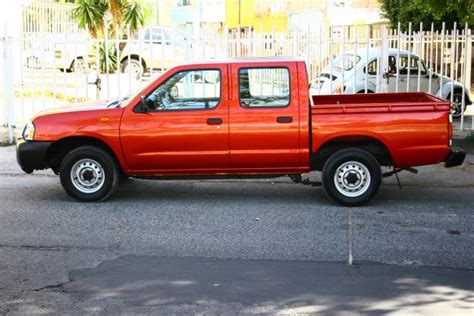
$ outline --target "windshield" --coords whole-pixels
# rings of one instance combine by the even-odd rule
[[[334,59],[332,65],[337,68],[342,69],[346,71],[350,70],[361,60],[360,56],[351,54],[344,54],[346,55],[341,55]]]

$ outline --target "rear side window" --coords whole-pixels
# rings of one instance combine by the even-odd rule
[[[239,91],[240,105],[244,108],[287,107],[290,102],[290,84],[289,69],[282,67],[276,67],[274,68],[243,68],[239,69]]]

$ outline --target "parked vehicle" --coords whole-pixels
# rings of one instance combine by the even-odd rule
[[[379,76],[386,78],[388,92],[396,92],[398,83],[398,92],[413,92],[418,91],[418,76],[420,75],[419,91],[426,92],[447,100],[451,100],[451,88],[453,85],[453,116],[457,118],[461,116],[461,112],[463,93],[463,87],[461,83],[453,82],[448,78],[444,76],[440,81],[440,76],[435,73],[431,73],[426,67],[424,62],[417,53],[401,50],[397,53],[396,49],[390,49],[388,53],[388,74],[379,73]],[[357,55],[353,50],[348,52],[335,58],[331,66],[326,67],[322,72],[320,76],[311,83],[311,94],[320,94],[345,93],[349,94],[354,93],[365,93],[366,78],[367,76],[367,92],[372,93],[376,92],[378,62],[380,57],[380,48],[370,48],[368,55],[366,49],[361,49],[357,50]],[[472,104],[469,94],[469,90],[466,86],[465,90],[465,106]],[[354,72],[355,74],[355,90],[354,87]],[[441,80],[443,86],[440,88]],[[410,66],[408,63],[410,59]]]
[[[383,177],[417,166],[445,162],[446,167],[458,166],[464,161],[465,153],[460,149],[451,148],[450,103],[425,93],[400,93],[309,96],[305,62],[298,59],[278,58],[253,58],[182,65],[169,70],[136,95],[126,100],[89,107],[69,108],[38,114],[26,126],[17,146],[17,161],[25,172],[48,168],[59,174],[62,186],[69,195],[80,201],[102,201],[110,196],[121,177],[169,179],[290,176],[294,182],[308,184],[303,175],[313,170],[322,172],[322,186],[331,199],[343,205],[359,205],[370,201],[378,192]],[[393,167],[393,171],[382,174],[381,166]]]
[[[148,69],[166,69],[175,64],[184,61],[186,47],[187,43],[185,34],[181,32],[171,28],[153,26],[145,28],[140,32],[135,33],[133,39],[125,45],[121,51],[120,60],[122,71],[126,73],[132,73],[133,77],[139,79]]]
[[[55,68],[67,72],[87,73],[90,67],[90,65],[94,60],[93,53],[89,51],[88,44],[88,35],[83,33],[75,35],[73,43],[66,38],[54,39],[54,50]]]

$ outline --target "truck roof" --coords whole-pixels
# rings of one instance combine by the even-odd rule
[[[278,62],[304,62],[304,59],[300,57],[290,56],[273,56],[271,57],[253,57],[231,58],[220,58],[212,59],[192,60],[188,62],[183,63],[180,65],[186,65],[207,64],[221,64],[244,63],[255,63]]]

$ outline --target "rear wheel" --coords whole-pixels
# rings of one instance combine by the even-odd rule
[[[382,178],[380,165],[374,157],[369,153],[363,150],[355,148],[349,149],[342,149],[331,155],[324,165],[322,173],[322,182],[324,190],[330,199],[342,205],[349,206],[354,206],[361,205],[370,201],[377,194],[380,187]]]
[[[66,155],[63,160],[60,167],[60,177],[61,183],[65,191],[72,197],[80,201],[102,201],[108,198],[112,193],[116,186],[119,176],[119,169],[112,155],[100,148],[92,146],[83,146],[73,150]]]
[[[144,73],[144,69],[143,64],[141,64],[139,60],[133,59],[128,59],[128,58],[123,61],[122,66],[122,72],[125,73],[130,73],[133,79],[140,79]]]

